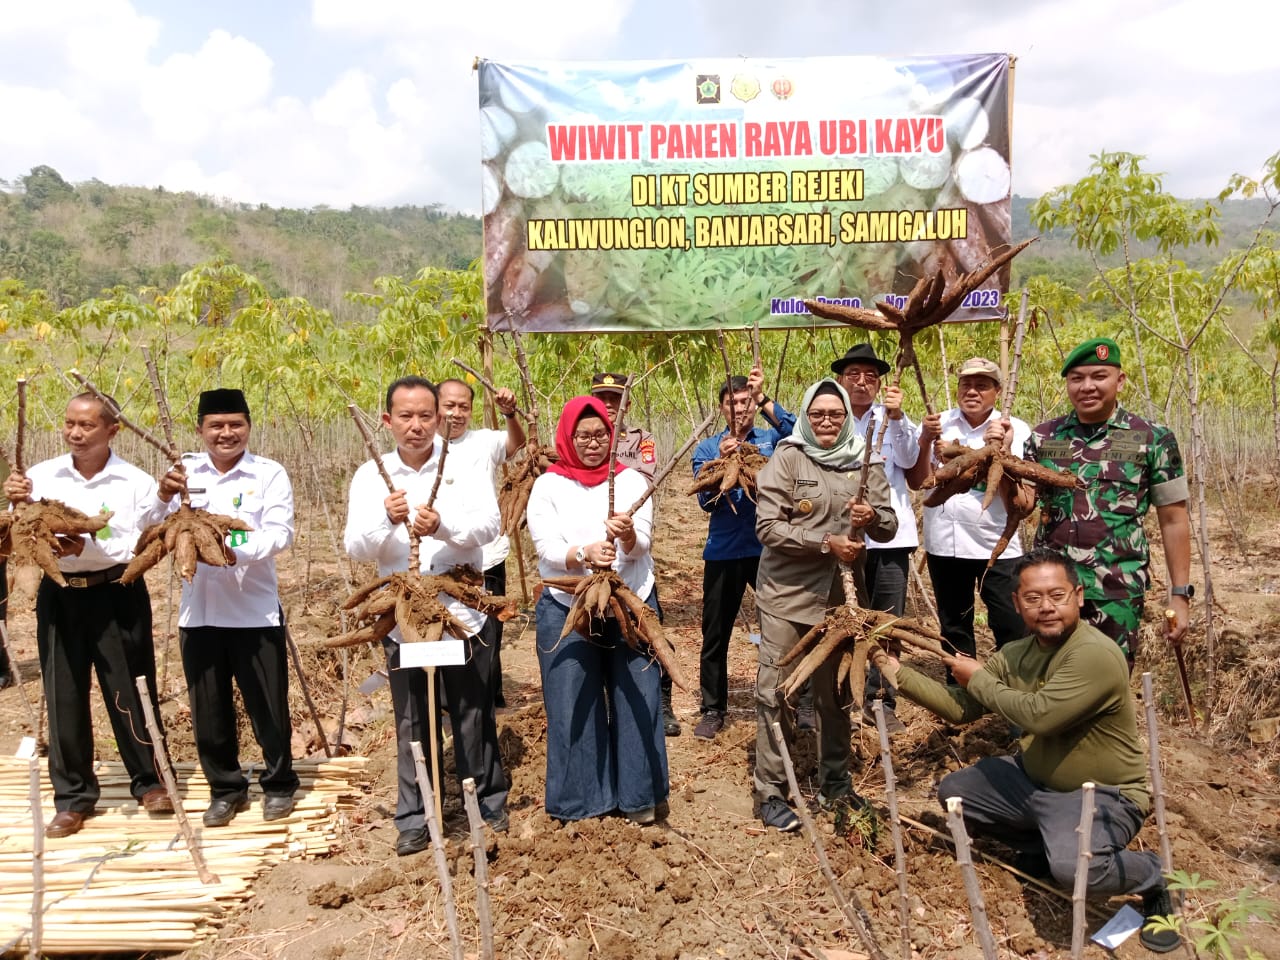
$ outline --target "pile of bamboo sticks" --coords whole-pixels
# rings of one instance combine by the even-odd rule
[[[217,882],[202,884],[173,817],[151,818],[129,794],[129,779],[119,762],[99,764],[97,772],[102,788],[96,816],[87,820],[81,832],[63,839],[43,839],[38,868],[33,862],[36,847],[30,798],[30,768],[27,760],[0,757],[0,954],[29,950],[33,931],[33,904],[39,904],[38,942],[42,953],[182,951],[214,936],[232,909],[252,897],[251,880],[273,861],[323,856],[336,849],[343,816],[354,806],[365,781],[365,757],[294,761],[301,782],[296,809],[286,818],[264,823],[256,786],[250,794],[254,804],[225,827],[206,829],[199,822],[210,795],[202,774],[191,764],[177,764],[176,773],[186,810],[195,825],[197,840]],[[44,824],[53,816],[52,791],[42,762],[41,803]]]

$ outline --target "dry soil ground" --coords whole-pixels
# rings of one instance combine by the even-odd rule
[[[754,652],[741,623],[731,655],[731,722],[714,742],[694,739],[697,693],[676,693],[685,733],[668,741],[672,798],[666,822],[642,829],[616,817],[560,826],[541,809],[546,746],[531,625],[522,617],[505,626],[506,709],[499,716],[504,759],[512,779],[510,832],[491,840],[489,858],[499,958],[849,957],[860,952],[824,882],[808,839],[762,830],[751,803]],[[1280,714],[1280,599],[1272,593],[1280,552],[1270,521],[1247,550],[1220,541],[1215,572],[1223,659],[1214,734],[1193,734],[1184,720],[1172,665],[1158,641],[1149,641],[1145,665],[1155,671],[1174,863],[1220,883],[1216,891],[1193,902],[1196,911],[1249,885],[1274,901],[1280,872],[1280,791],[1277,743],[1252,744],[1242,735],[1248,718]],[[189,960],[272,957],[284,960],[448,956],[439,884],[430,853],[402,859],[393,855],[394,737],[385,687],[368,698],[354,690],[379,664],[370,650],[355,650],[348,659],[346,742],[375,761],[369,793],[347,827],[340,853],[325,861],[281,863],[258,878],[256,898]],[[932,793],[939,776],[982,755],[1007,751],[1011,739],[1002,722],[992,718],[958,731],[909,704],[902,705],[910,730],[893,745],[902,813],[927,826],[906,831],[913,946],[920,958],[980,957],[963,885]],[[854,729],[858,789],[882,814],[874,837],[821,820],[826,849],[842,886],[861,900],[888,955],[900,956],[896,885],[877,746],[868,731]],[[696,679],[704,520],[692,501],[673,488],[660,502],[659,586],[668,624],[689,675]],[[1070,902],[986,861],[977,866],[993,929],[1004,956],[1053,957],[1070,954]],[[318,512],[301,524],[299,541],[280,569],[295,636],[304,645],[337,632],[335,611],[354,572],[334,561],[326,521]],[[156,570],[151,581],[170,743],[186,758],[192,751],[166,571]],[[468,954],[479,949],[474,887],[456,783],[445,803],[451,867]],[[336,725],[344,692],[339,655],[305,648],[304,658],[325,723]],[[30,726],[23,696],[35,703],[38,687],[33,681],[0,694],[0,749],[11,751]],[[30,600],[17,596],[11,612],[11,635],[28,676],[37,671]],[[1277,928],[1255,921],[1242,935],[1263,956],[1280,957]],[[811,735],[802,735],[796,759],[803,789],[812,797],[815,765]],[[295,752],[306,752],[318,743],[295,689]],[[1202,611],[1192,658],[1199,703],[1205,703]],[[1091,930],[1120,905],[1114,901],[1093,904]],[[1153,850],[1159,845],[1153,817],[1136,842]],[[1134,937],[1114,954],[1122,959],[1146,956]],[[113,752],[107,725],[98,717],[99,751]],[[978,849],[1003,858],[1001,845],[981,840]],[[244,729],[245,760],[256,758],[250,733]],[[508,568],[517,593],[514,557]]]

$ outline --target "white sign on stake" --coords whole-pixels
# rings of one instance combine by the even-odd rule
[[[464,642],[460,639],[443,639],[438,641],[409,643],[400,643],[400,668],[417,667],[434,667],[466,664],[466,651]]]

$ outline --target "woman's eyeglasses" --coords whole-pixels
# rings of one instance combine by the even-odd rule
[[[826,420],[836,424],[841,423],[846,419],[846,413],[843,411],[810,411],[806,413],[810,422],[816,424],[820,423]]]
[[[578,433],[576,432],[572,434],[572,438],[575,442],[585,446],[598,445],[604,445],[609,442],[610,436],[607,432],[585,433]]]

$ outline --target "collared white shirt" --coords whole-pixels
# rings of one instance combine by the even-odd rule
[[[93,517],[105,508],[114,512],[106,528],[94,535],[87,535],[83,538],[85,545],[81,555],[63,557],[58,560],[59,569],[66,573],[81,573],[98,571],[128,562],[134,557],[134,548],[142,530],[163,518],[164,511],[157,508],[157,482],[150,475],[111,452],[103,469],[89,479],[84,478],[74,467],[70,453],[38,463],[30,467],[26,474],[32,485],[32,499],[58,500]]]
[[[479,570],[482,563],[482,546],[495,538],[501,524],[494,495],[477,496],[463,484],[441,482],[434,506],[441,519],[435,535],[420,539],[420,572],[441,575],[457,565],[467,564]],[[403,524],[391,524],[383,504],[389,492],[372,459],[360,466],[352,478],[344,540],[346,552],[357,561],[376,561],[380,576],[407,569],[409,550],[408,528]],[[396,450],[382,456],[383,464],[396,488],[406,491],[411,518],[428,499],[437,475],[442,440],[437,435],[430,459],[417,471],[404,463]],[[474,635],[484,624],[487,616],[442,593],[438,595],[441,602]],[[395,631],[392,638],[399,641],[399,632]],[[450,471],[446,460],[446,478]]]
[[[472,492],[479,494],[482,483],[496,496],[495,484],[499,468],[507,459],[507,431],[484,429],[469,429],[458,438],[450,441],[445,467],[444,484],[459,483]],[[483,546],[482,572],[505,561],[510,552],[510,543],[506,535],[501,535]]]
[[[909,490],[904,472],[915,465],[919,452],[919,427],[904,414],[900,420],[889,420],[881,452],[884,458],[886,477],[890,486],[891,502],[898,520],[898,530],[891,541],[880,543],[863,536],[867,549],[914,548],[919,544],[916,518],[912,508]],[[873,421],[875,425],[872,435],[873,445],[886,412],[882,403],[874,403],[863,416],[854,418],[853,427],[859,437],[865,437],[868,424]]]
[[[234,566],[218,567],[199,563],[192,583],[183,585],[178,626],[185,628],[206,626],[239,628],[281,625],[275,556],[291,546],[294,536],[292,487],[284,468],[273,460],[255,456],[246,450],[238,462],[223,475],[212,463],[207,453],[191,454],[184,458],[189,487],[206,491],[191,494],[191,506],[245,520],[252,530],[246,533],[231,531],[227,541],[237,557]],[[170,512],[178,510],[180,499],[177,495],[163,507]]]
[[[965,493],[952,496],[941,507],[927,507],[924,511],[925,551],[936,556],[987,560],[1002,533],[1007,519],[1007,511],[1002,498],[997,495],[987,510],[981,509],[986,485],[980,485]],[[999,417],[994,408],[982,423],[975,427],[970,425],[960,408],[953,408],[942,413],[940,440],[944,443],[955,441],[975,449],[985,446],[983,436],[989,423]],[[1011,453],[1021,460],[1025,444],[1030,436],[1030,428],[1023,420],[1011,418],[1013,437]],[[1023,555],[1019,534],[1016,530],[1000,559],[1015,558]]]
[[[581,568],[569,569],[565,562],[570,547],[606,540],[604,522],[608,512],[608,482],[589,487],[559,474],[545,473],[534,482],[527,509],[528,528],[538,554],[540,576],[546,577],[577,576],[584,572]],[[637,542],[629,553],[619,545],[613,567],[629,588],[644,601],[654,586],[654,566],[651,551],[653,504],[651,497],[632,517]],[[626,510],[648,491],[649,482],[640,471],[628,468],[616,474],[615,481],[615,512]],[[561,603],[568,604],[573,598],[564,591],[548,587]]]

